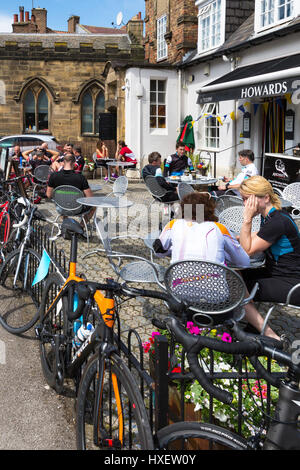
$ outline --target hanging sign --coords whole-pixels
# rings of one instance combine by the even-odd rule
[[[249,112],[245,112],[243,118],[243,137],[246,138],[250,138],[251,136],[251,115]]]
[[[295,112],[292,110],[290,109],[286,111],[285,118],[285,140],[294,140],[294,128],[295,116]]]

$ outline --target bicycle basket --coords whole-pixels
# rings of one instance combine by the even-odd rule
[[[167,291],[178,301],[184,303],[187,307],[187,315],[188,319],[192,319],[198,326],[209,327],[222,324],[226,320],[233,318],[235,312],[245,297],[246,291],[246,287],[243,280],[239,274],[233,270],[222,265],[205,261],[186,260],[175,263],[169,266],[165,274],[164,280]]]

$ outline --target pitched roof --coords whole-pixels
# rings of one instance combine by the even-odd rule
[[[127,34],[126,27],[124,30],[123,28],[119,29],[113,28],[101,27],[85,25],[80,24],[79,26],[89,32],[93,34],[115,34],[113,35],[120,34]]]

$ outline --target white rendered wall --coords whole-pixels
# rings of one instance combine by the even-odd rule
[[[125,137],[126,143],[133,151],[140,162],[143,158],[143,166],[147,161],[148,154],[154,151],[161,153],[163,160],[170,154],[175,152],[175,145],[179,132],[180,122],[178,96],[178,74],[176,70],[164,70],[152,68],[129,68],[126,73],[126,78],[127,88],[125,91]],[[166,105],[167,118],[166,121],[166,128],[150,130],[150,79],[167,80]],[[137,93],[140,91],[142,86],[142,97],[137,97]]]

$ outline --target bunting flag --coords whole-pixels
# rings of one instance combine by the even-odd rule
[[[239,106],[238,109],[244,113],[245,113],[245,109],[243,105]]]
[[[33,286],[41,281],[47,276],[51,259],[45,249],[43,251],[42,257],[35,275],[35,277],[32,283],[32,287]]]
[[[220,116],[217,116],[217,119],[220,124],[223,125],[223,124],[222,120]]]
[[[233,110],[230,114],[231,119],[234,120],[235,120],[235,113]]]
[[[254,115],[256,115],[256,113],[259,107],[259,104],[255,103],[254,106]]]
[[[269,104],[269,102],[265,102],[262,104],[265,112],[266,114],[268,112]]]
[[[292,94],[288,93],[284,95],[289,104],[292,104],[291,95]]]

